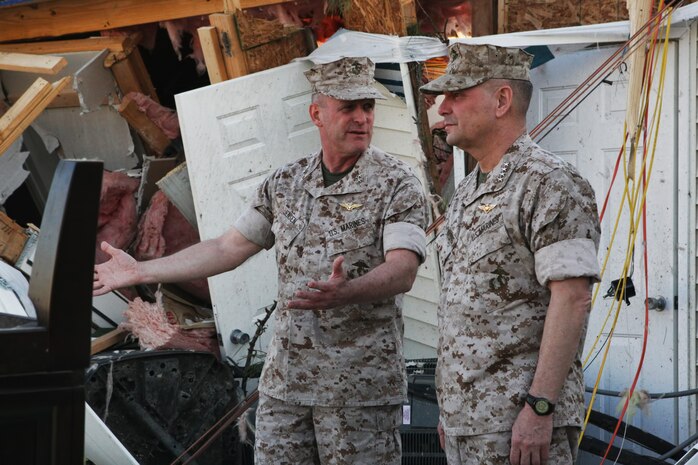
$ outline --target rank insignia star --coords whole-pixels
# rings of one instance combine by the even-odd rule
[[[340,206],[345,209],[349,211],[352,211],[360,208],[364,205],[356,203],[344,202],[345,203],[340,203]]]
[[[496,204],[483,204],[477,207],[477,208],[485,213],[489,213],[490,211],[496,207]]]

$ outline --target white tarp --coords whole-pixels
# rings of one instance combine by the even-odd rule
[[[314,51],[306,58],[317,64],[330,62],[343,57],[366,56],[376,63],[402,63],[420,61],[447,55],[447,45],[434,37],[411,36],[401,37],[352,31],[340,29],[324,44]],[[615,22],[591,25],[503,34],[470,38],[451,39],[449,43],[488,44],[503,46],[524,47],[538,45],[557,46],[551,50],[554,54],[578,49],[584,45],[592,43],[625,42],[629,37],[629,21]],[[672,36],[676,36],[685,32],[685,27],[698,17],[698,4],[692,4],[678,9],[672,16]]]
[[[413,36],[406,36],[402,37],[353,31],[340,29],[325,43],[303,59],[308,59],[317,64],[331,62],[343,57],[367,56],[375,63],[402,63],[420,61],[424,61],[432,57],[443,56],[447,55],[447,46],[438,39],[433,37]]]

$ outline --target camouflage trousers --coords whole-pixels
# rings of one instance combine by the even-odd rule
[[[402,422],[401,405],[393,405],[370,407],[332,407],[300,406],[292,404],[260,394],[260,398],[256,413],[255,465],[401,465],[401,444],[399,428]]]
[[[508,465],[511,445],[511,432],[502,432],[471,436],[445,436],[445,449],[448,465]],[[547,465],[572,465],[576,459],[578,448],[577,444],[580,433],[580,428],[574,427],[553,428],[552,440],[549,451],[549,457]]]

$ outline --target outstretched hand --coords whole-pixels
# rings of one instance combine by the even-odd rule
[[[311,281],[307,284],[308,290],[297,290],[294,295],[295,299],[288,302],[288,307],[293,309],[314,310],[319,310],[328,309],[348,304],[348,299],[350,295],[347,277],[343,267],[344,257],[340,255],[333,263],[332,272],[327,281]]]
[[[93,296],[99,296],[120,288],[128,286],[137,283],[137,261],[122,250],[114,248],[106,242],[101,242],[100,249],[111,257],[108,261],[95,266],[93,281]]]

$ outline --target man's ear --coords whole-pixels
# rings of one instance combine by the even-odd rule
[[[496,117],[501,117],[511,110],[513,103],[513,92],[512,88],[508,85],[503,85],[496,91],[495,96],[497,101],[496,112]]]
[[[318,127],[322,127],[322,123],[320,117],[320,110],[321,112],[320,106],[316,103],[311,103],[309,107],[309,112],[310,118],[314,125]]]

